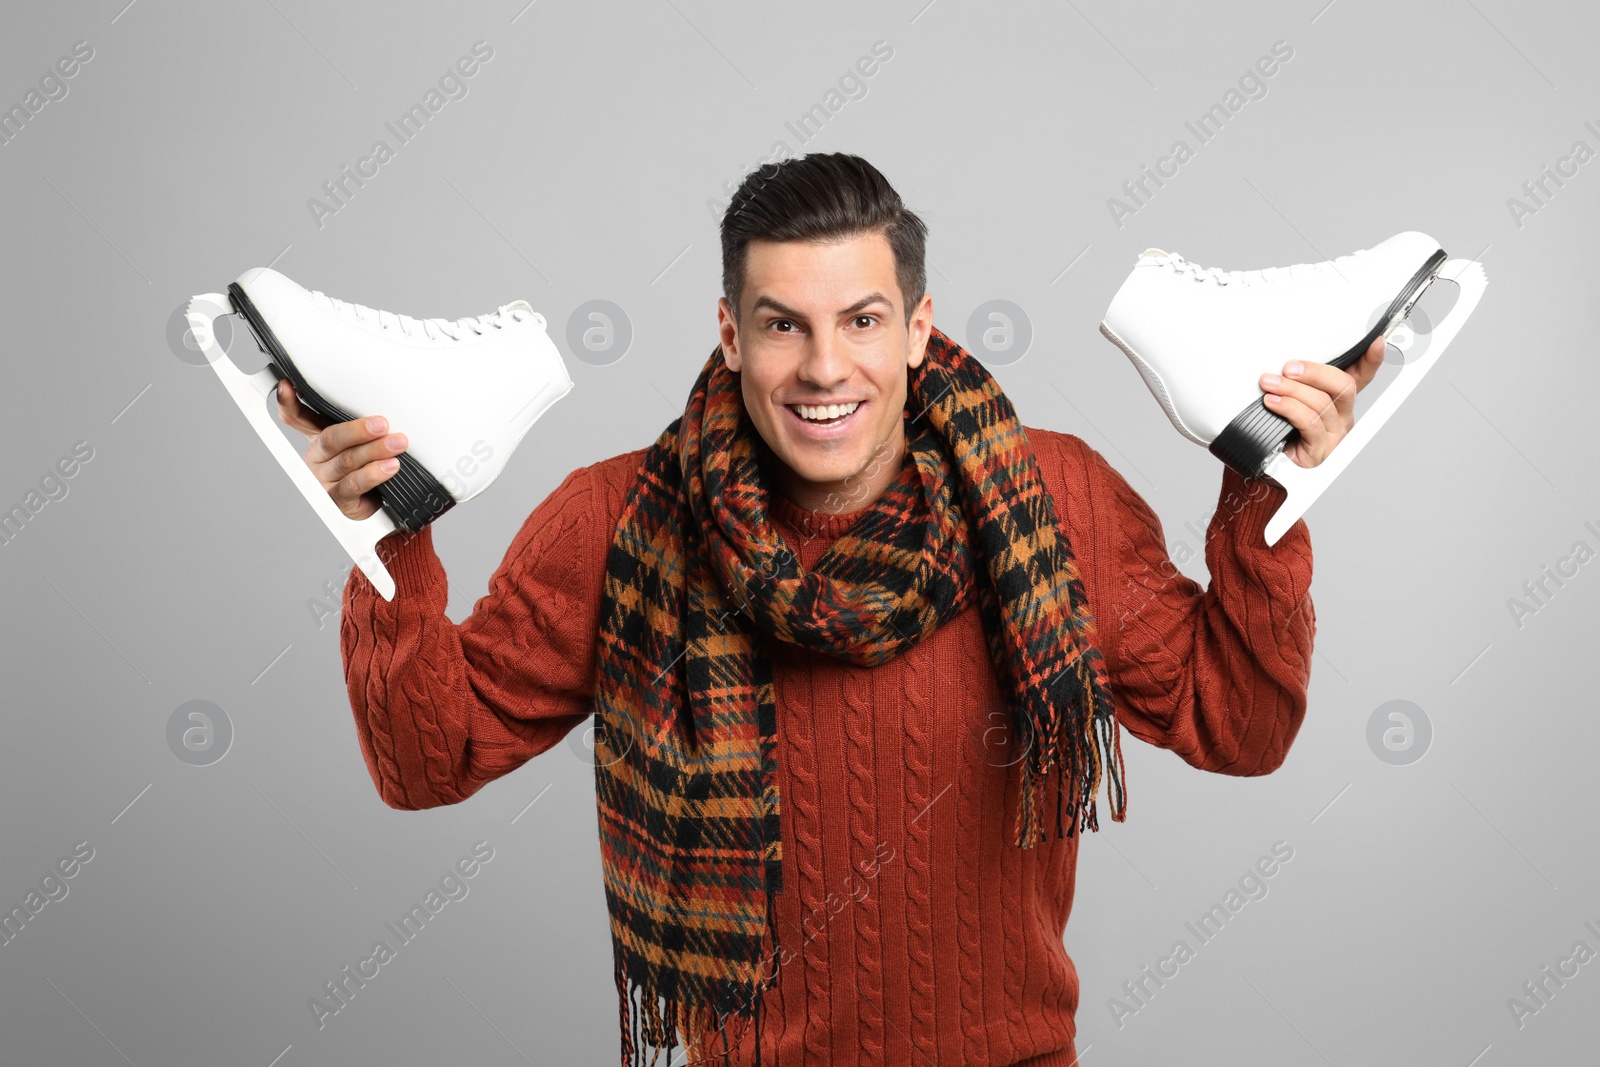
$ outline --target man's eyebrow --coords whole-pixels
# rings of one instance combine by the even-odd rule
[[[764,295],[757,298],[752,307],[752,312],[760,311],[764,308],[770,309],[782,315],[804,320],[805,316],[800,312],[785,305],[772,297]],[[892,308],[892,302],[881,292],[873,291],[850,306],[841,310],[840,315],[850,315],[855,314],[876,303],[881,303]]]

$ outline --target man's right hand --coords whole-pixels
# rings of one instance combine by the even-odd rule
[[[344,515],[355,520],[366,519],[381,508],[381,500],[374,490],[399,470],[398,455],[406,450],[407,441],[403,433],[388,434],[387,420],[380,416],[329,424],[300,403],[290,381],[280,380],[277,390],[279,413],[284,423],[300,431],[311,440],[303,459]]]

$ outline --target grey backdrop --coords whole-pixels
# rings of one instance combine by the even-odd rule
[[[1220,464],[1175,433],[1127,360],[1095,328],[1137,252],[1152,244],[1228,269],[1322,260],[1415,228],[1487,266],[1490,288],[1461,337],[1384,433],[1310,513],[1319,629],[1308,717],[1284,768],[1260,780],[1208,775],[1127,737],[1130,820],[1085,840],[1068,946],[1082,975],[1078,1046],[1086,1063],[1535,1065],[1594,1056],[1600,964],[1566,960],[1579,941],[1600,952],[1600,865],[1594,842],[1600,519],[1593,437],[1600,134],[1594,6],[1492,0],[1174,3],[813,3],[792,9],[699,0],[642,0],[622,8],[550,0],[404,4],[98,2],[8,9],[0,39],[0,105],[19,103],[82,40],[93,56],[40,90],[38,112],[1,150],[5,359],[0,505],[20,504],[80,441],[88,459],[0,552],[5,624],[0,906],[65,885],[0,952],[0,1059],[9,1064],[612,1064],[618,1035],[589,767],[579,735],[459,806],[403,813],[382,805],[363,766],[342,681],[333,607],[348,564],[233,409],[212,373],[172,346],[168,318],[185,300],[268,262],[309,288],[412,315],[469,315],[524,297],[548,317],[578,386],[534,428],[493,490],[437,524],[455,620],[465,617],[525,515],[573,468],[648,443],[677,412],[715,338],[719,211],[743,174],[776,152],[850,150],[870,157],[928,222],[936,325],[964,342],[980,304],[1009,299],[1031,322],[1032,344],[991,364],[1027,423],[1081,435],[1125,474],[1191,552],[1216,502]],[[319,1031],[306,1004],[479,840],[495,853],[431,927]],[[1109,1002],[1177,940],[1280,840],[1294,855],[1215,940],[1121,1025]],[[1156,194],[1117,226],[1106,201],[1157,159],[1281,40],[1293,55]],[[233,733],[222,760],[191,766],[167,733],[175,710],[197,699],[219,707]],[[632,325],[626,354],[575,356],[564,340],[569,317],[590,300],[613,301]],[[385,130],[480,40],[494,53],[408,144]],[[382,138],[395,155],[321,225],[306,203]],[[1406,700],[1423,760],[1394,766],[1367,739],[1375,712]],[[1547,966],[1578,972],[1520,1021],[1508,1003]],[[60,884],[45,877],[81,841],[94,853]],[[867,78],[840,81],[875,45],[893,54]],[[1535,201],[1522,189],[1548,166],[1569,172]],[[827,118],[802,141],[789,124],[820,103]]]

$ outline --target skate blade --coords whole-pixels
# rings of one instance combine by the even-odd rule
[[[1434,279],[1454,282],[1460,289],[1454,306],[1428,335],[1427,346],[1414,345],[1414,327],[1401,321],[1391,325],[1389,336],[1405,348],[1421,347],[1415,359],[1406,361],[1395,380],[1381,393],[1350,431],[1318,466],[1302,468],[1283,452],[1276,453],[1261,473],[1286,490],[1287,497],[1265,526],[1265,543],[1271,547],[1307,511],[1382,428],[1444,352],[1478,304],[1488,281],[1483,266],[1475,261],[1461,259],[1445,262]]]
[[[304,498],[353,561],[386,601],[394,598],[395,582],[377,555],[377,542],[397,529],[393,519],[382,509],[366,520],[354,520],[343,514],[268,413],[267,402],[273,397],[279,380],[272,365],[251,376],[240,371],[216,342],[213,324],[217,317],[235,312],[227,295],[212,293],[193,296],[186,311],[190,332],[235,403],[258,436]]]

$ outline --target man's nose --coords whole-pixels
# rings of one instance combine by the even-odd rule
[[[830,387],[849,378],[853,370],[853,363],[848,353],[838,339],[828,334],[814,334],[812,340],[807,344],[805,355],[800,368],[800,376],[805,380],[823,388]]]

